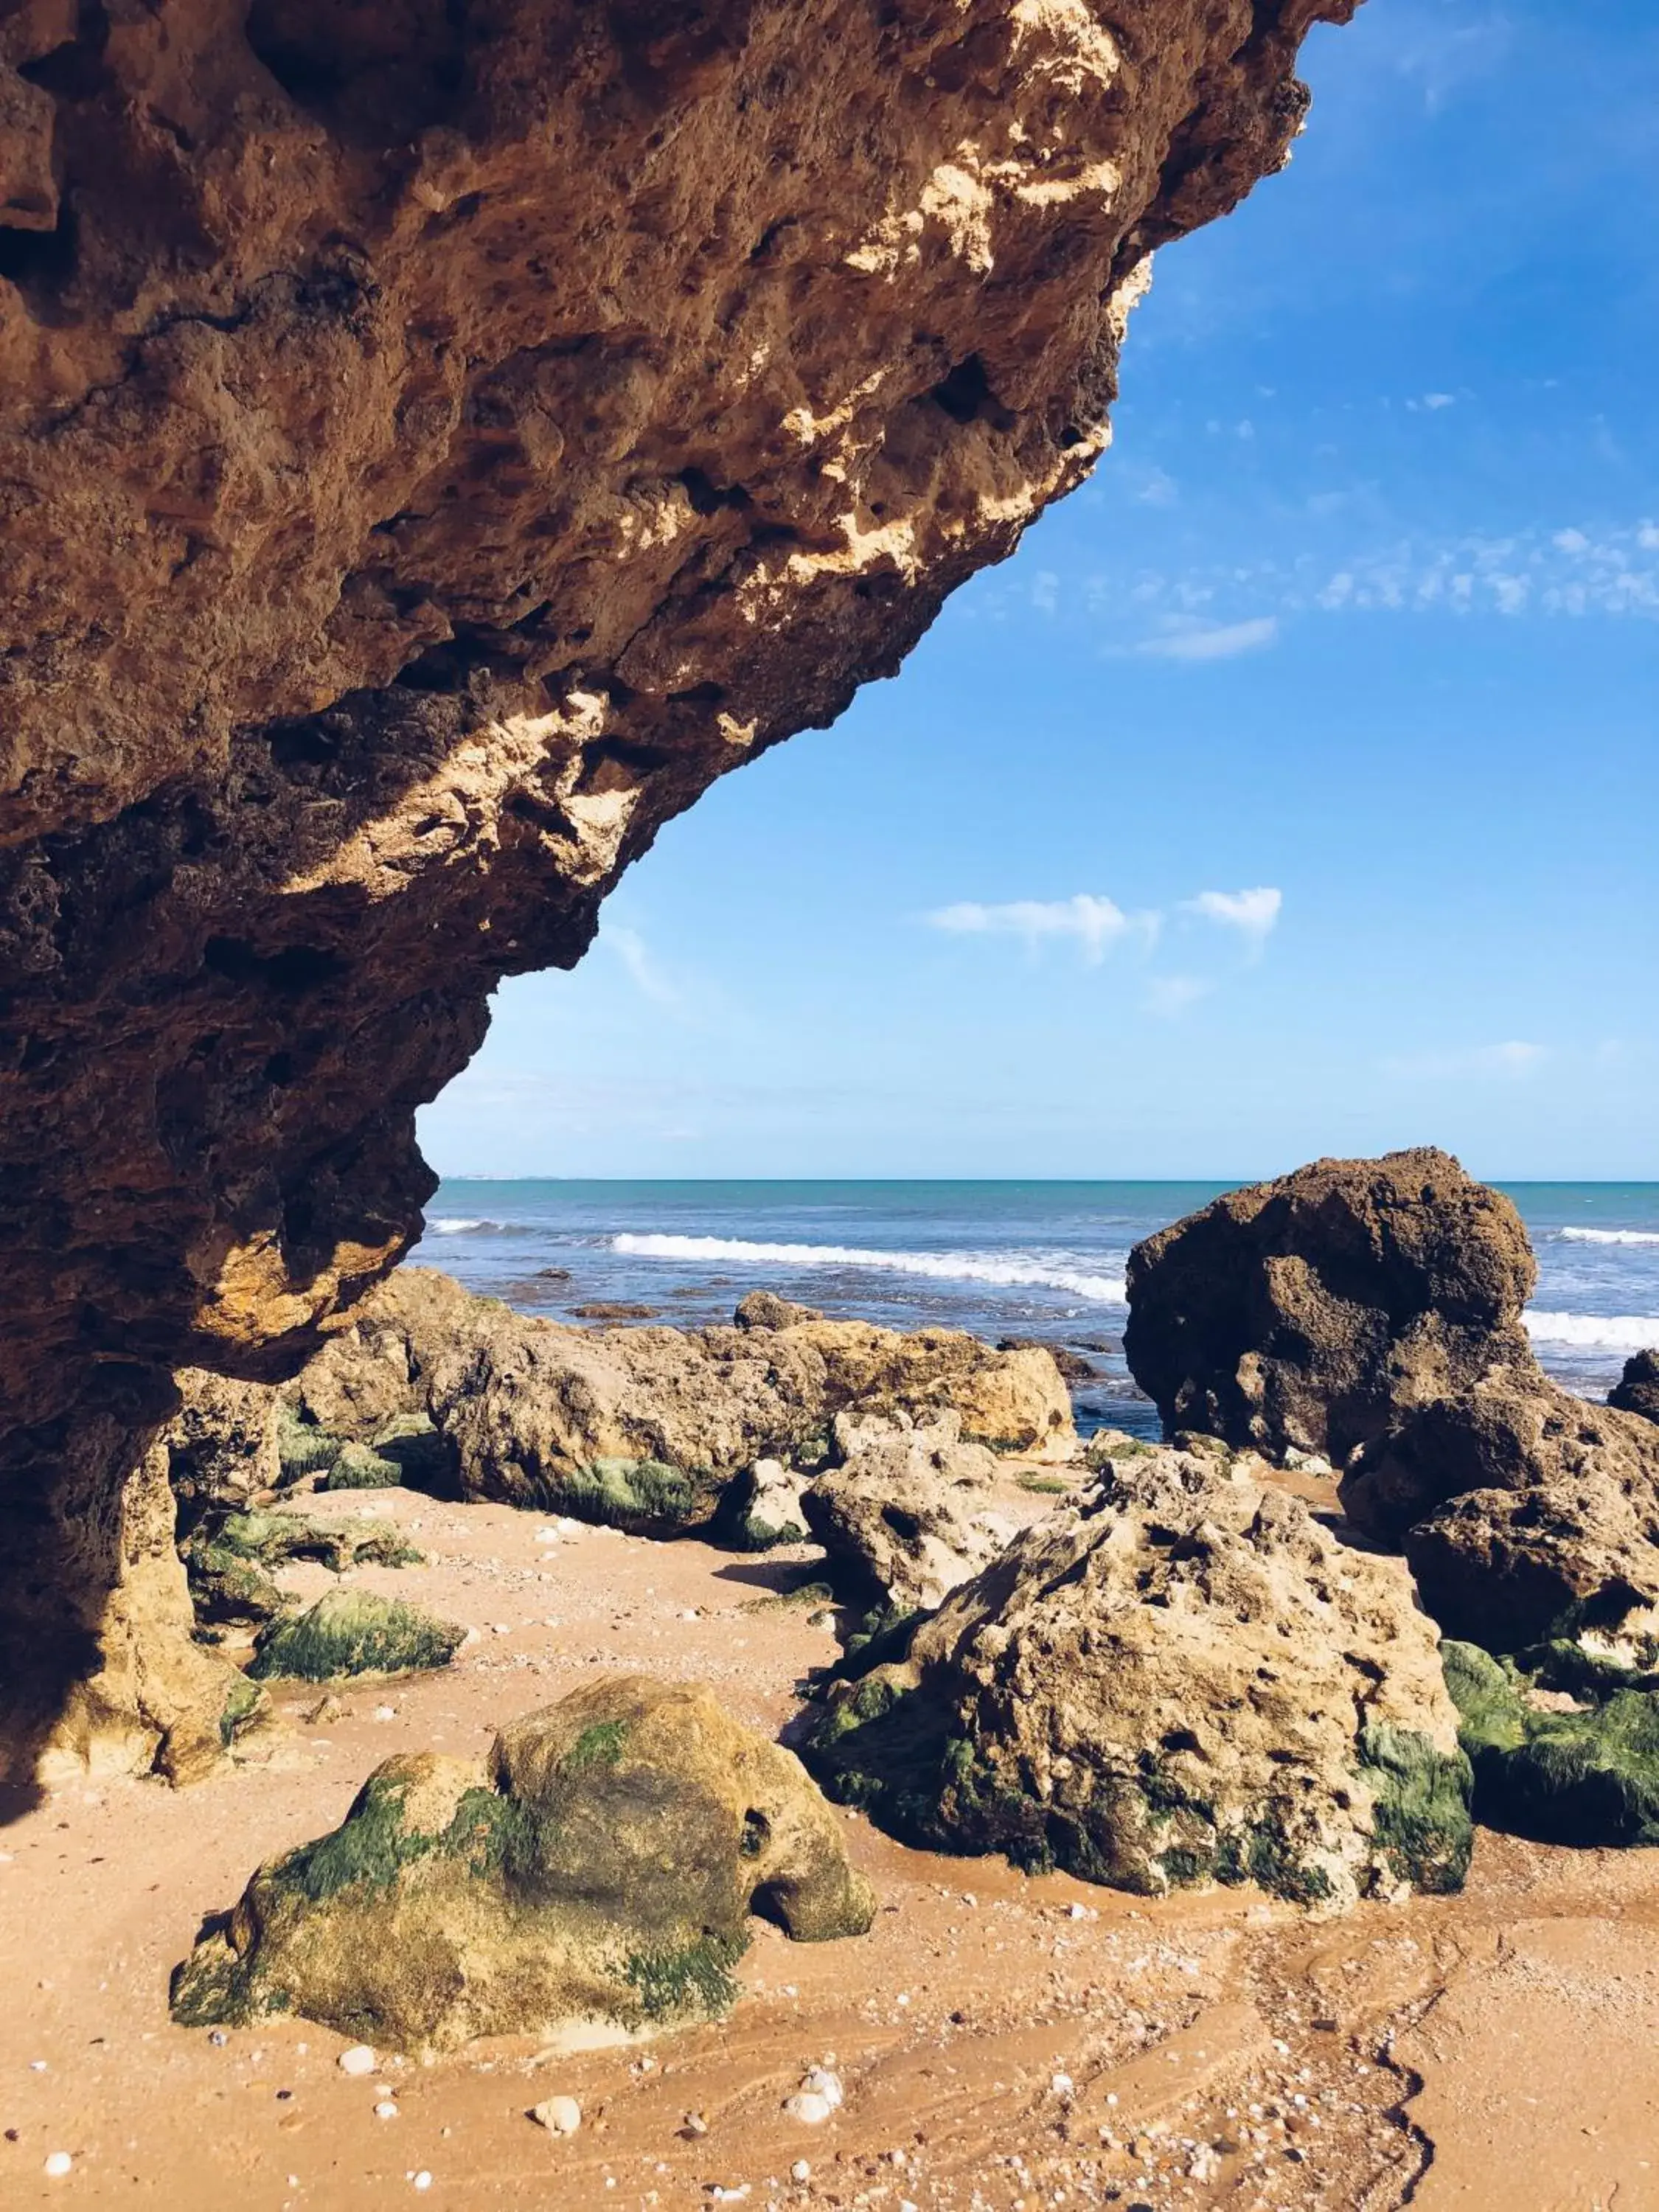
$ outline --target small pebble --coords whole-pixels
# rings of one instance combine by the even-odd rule
[[[578,2100],[568,2095],[556,2095],[542,2101],[531,2108],[530,2117],[550,2132],[561,2136],[574,2134],[581,2124],[581,2112]]]
[[[384,2121],[398,2118],[398,2107],[396,2102],[388,2099],[383,2099],[376,2102],[374,2110],[376,2116]]]
[[[374,1717],[378,1722],[388,1722],[396,1718],[397,1715],[396,1708],[391,1705],[382,1705],[375,1708]]]
[[[361,2045],[349,2047],[340,2053],[337,2063],[340,2070],[350,2076],[364,2076],[376,2070],[378,2062],[375,2052],[369,2046]]]
[[[423,2191],[432,2187],[433,2177],[429,2171],[423,2169],[416,2172],[413,2177],[413,2185],[416,2190]]]
[[[68,2175],[72,2170],[73,2160],[70,2154],[59,2149],[49,2154],[44,2163],[44,2172],[48,2178],[58,2179]]]
[[[836,2107],[822,2094],[800,2090],[785,2100],[782,2109],[786,2116],[803,2124],[819,2125],[831,2118]]]
[[[803,2158],[794,2161],[790,2169],[791,2179],[797,2183],[804,2183],[811,2179],[811,2170],[810,2163]]]

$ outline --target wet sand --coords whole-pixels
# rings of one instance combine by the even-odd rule
[[[504,2040],[424,2066],[389,2057],[365,2079],[339,2071],[343,2037],[295,2019],[211,2037],[168,2021],[167,1980],[205,1914],[232,1904],[256,1863],[334,1825],[373,1765],[396,1750],[483,1751],[499,1724],[611,1668],[706,1680],[740,1719],[775,1733],[799,1710],[793,1685],[837,1649],[813,1607],[767,1601],[812,1552],[746,1561],[694,1541],[662,1544],[589,1528],[549,1544],[534,1516],[392,1492],[308,1500],[320,1518],[395,1517],[430,1556],[424,1569],[358,1571],[354,1581],[416,1601],[480,1632],[441,1674],[343,1689],[330,1716],[315,1686],[278,1687],[283,1721],[243,1764],[189,1791],[118,1780],[69,1786],[0,1826],[0,2204],[162,2207],[166,2212],[337,2212],[349,2207],[678,2208],[715,2203],[1026,2212],[1049,2206],[1348,2212],[1659,2212],[1659,1853],[1564,1852],[1482,1833],[1467,1893],[1318,1922],[1244,1890],[1148,1903],[1071,1881],[906,1850],[848,1814],[848,1843],[883,1899],[869,1937],[805,1947],[759,1922],[726,2024],[572,2057]],[[786,2118],[781,2103],[811,2064],[832,2063],[847,2091],[842,2109],[816,2129]],[[559,2139],[528,2120],[526,2107],[558,2093],[580,2101],[581,2128]],[[305,1565],[279,1577],[308,1597],[334,1579]],[[1033,1515],[1051,1502],[1010,1487],[1003,1504]],[[72,2156],[67,2177],[44,2172],[54,2151]]]

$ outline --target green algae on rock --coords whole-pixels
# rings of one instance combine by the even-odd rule
[[[1250,1881],[1299,1903],[1335,1910],[1364,1897],[1461,1887],[1470,1850],[1469,1779],[1430,1622],[1416,1609],[1403,1567],[1345,1546],[1294,1497],[1257,1483],[1225,1452],[1163,1449],[1105,1458],[1095,1489],[1032,1528],[902,1638],[908,1648],[832,1686],[805,1754],[833,1796],[859,1804],[904,1839],[930,1848],[988,1853],[1147,1894],[1204,1881]]]
[[[1659,1683],[1653,1675],[1597,1662],[1583,1672],[1565,1664],[1558,1648],[1501,1660],[1469,1644],[1449,1642],[1442,1648],[1447,1683],[1462,1717],[1461,1741],[1474,1767],[1475,1816],[1481,1823],[1550,1843],[1601,1847],[1659,1844]],[[1550,1708],[1535,1699],[1540,1690],[1561,1698],[1588,1695],[1594,1702]]]
[[[270,2013],[295,2012],[390,2049],[447,2049],[483,2034],[568,2031],[621,2037],[720,2015],[737,1995],[731,1971],[747,1948],[749,1912],[763,1910],[799,1941],[864,1934],[875,1912],[870,1886],[848,1863],[840,1825],[794,1756],[740,1726],[702,1687],[618,1676],[593,1684],[502,1730],[489,1765],[427,1753],[391,1759],[371,1775],[338,1830],[261,1867],[234,1911],[212,1920],[173,1980],[173,2014],[184,2026],[237,2025]]]
[[[279,1618],[261,1633],[247,1673],[256,1680],[286,1678],[319,1681],[361,1674],[396,1674],[431,1669],[447,1664],[465,1638],[465,1630],[401,1601],[355,1589],[331,1591],[298,1618]]]
[[[259,1626],[294,1607],[268,1570],[297,1559],[314,1559],[337,1573],[365,1563],[398,1568],[422,1564],[424,1557],[390,1522],[360,1520],[334,1527],[285,1512],[253,1511],[229,1513],[198,1528],[181,1549],[199,1633],[232,1626]]]

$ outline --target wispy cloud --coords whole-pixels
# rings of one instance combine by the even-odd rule
[[[1522,1079],[1533,1073],[1549,1056],[1549,1048],[1535,1042],[1513,1040],[1494,1044],[1442,1051],[1386,1056],[1380,1064],[1383,1073],[1407,1081],[1470,1078]]]
[[[1212,980],[1181,974],[1149,978],[1146,992],[1146,1010],[1163,1018],[1176,1018],[1215,988]]]
[[[1081,893],[1066,900],[1021,901],[994,904],[965,901],[932,911],[925,918],[930,927],[952,934],[1006,935],[1021,938],[1030,948],[1045,940],[1070,939],[1079,945],[1087,964],[1099,964],[1109,949],[1124,939],[1137,936],[1148,944],[1157,934],[1159,917],[1151,913],[1127,915],[1109,897]]]
[[[674,1014],[686,1012],[686,999],[674,982],[659,968],[637,929],[628,929],[620,922],[605,922],[599,928],[599,944],[617,957],[639,994]]]
[[[1206,890],[1182,902],[1184,911],[1202,917],[1236,932],[1258,951],[1278,922],[1283,907],[1283,895],[1279,889],[1264,886],[1232,892]]]
[[[1279,627],[1277,617],[1267,616],[1230,624],[1208,626],[1196,623],[1187,623],[1142,641],[1134,650],[1145,655],[1187,662],[1204,662],[1229,659],[1267,647],[1276,641]]]

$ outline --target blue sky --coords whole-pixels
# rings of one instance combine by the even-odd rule
[[[1129,335],[1114,447],[1091,484],[1042,519],[1014,559],[960,592],[896,680],[868,687],[834,730],[797,738],[713,790],[625,880],[581,969],[505,985],[486,1047],[421,1122],[428,1157],[445,1173],[592,1175],[1254,1176],[1316,1155],[1435,1140],[1493,1177],[1659,1176],[1659,14],[1648,0],[1370,0],[1349,29],[1316,32],[1304,56],[1316,108],[1292,166],[1227,221],[1165,252]]]

